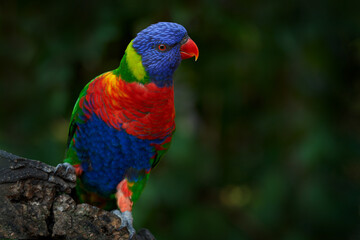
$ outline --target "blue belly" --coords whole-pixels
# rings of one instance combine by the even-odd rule
[[[85,123],[79,125],[75,140],[75,149],[80,160],[83,171],[81,179],[85,186],[100,195],[107,196],[116,192],[116,186],[124,179],[125,175],[130,168],[132,173],[137,170],[149,170],[151,167],[151,157],[155,155],[155,150],[151,143],[162,143],[164,139],[150,140],[139,139],[134,136],[127,134],[124,130],[120,131],[110,126],[93,114],[91,118]],[[130,181],[136,181],[136,175],[132,175]]]

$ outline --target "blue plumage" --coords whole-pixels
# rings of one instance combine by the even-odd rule
[[[102,195],[109,195],[115,193],[117,184],[124,178],[125,169],[130,169],[127,173],[129,181],[133,180],[137,177],[136,171],[141,171],[144,169],[150,170],[151,166],[150,158],[155,154],[155,148],[149,144],[163,142],[163,139],[148,140],[144,139],[140,139],[134,136],[128,134],[124,131],[120,131],[108,125],[97,116],[94,113],[89,120],[81,125],[75,139],[75,146],[77,150],[77,154],[81,161],[81,166],[83,170],[82,181],[96,192]],[[90,171],[95,168],[97,171]],[[133,174],[134,179],[130,179]]]

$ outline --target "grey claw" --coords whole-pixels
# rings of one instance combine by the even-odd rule
[[[67,163],[60,163],[62,164],[58,164],[55,169],[54,174],[57,174],[59,171],[61,175],[62,169],[65,169],[65,175],[66,175],[70,172],[68,171],[73,171],[71,172],[75,173],[75,169],[71,164]]]
[[[134,236],[136,232],[133,226],[133,220],[132,213],[129,211],[120,212],[119,210],[114,210],[111,212],[121,219],[121,224],[120,229],[124,227],[125,227],[128,229],[129,233],[129,239],[130,239]]]

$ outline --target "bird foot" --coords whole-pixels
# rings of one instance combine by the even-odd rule
[[[56,166],[54,173],[55,174],[66,179],[70,178],[72,181],[74,176],[76,181],[75,170],[75,169],[71,164],[67,163],[61,163]]]
[[[129,233],[129,239],[133,239],[132,238],[136,232],[133,226],[133,219],[131,211],[127,211],[121,212],[117,209],[118,210],[113,210],[112,213],[121,219],[121,224],[120,229],[124,227],[125,227],[128,229]]]

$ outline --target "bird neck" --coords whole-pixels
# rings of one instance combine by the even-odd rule
[[[142,63],[142,61],[141,56],[137,53],[133,47],[133,41],[131,41],[127,48],[118,68],[112,72],[118,76],[120,75],[122,80],[126,81],[127,82],[136,82],[144,84],[150,83],[150,79]]]
[[[142,56],[138,54],[133,45],[134,39],[129,44],[121,61],[119,67],[115,70],[113,72],[116,76],[120,76],[124,81],[129,82],[137,82],[143,84],[147,84],[151,82],[155,83],[159,87],[172,87],[173,83],[172,77],[175,69],[171,70],[166,74],[148,74],[152,72],[147,70],[145,66],[144,67]]]

